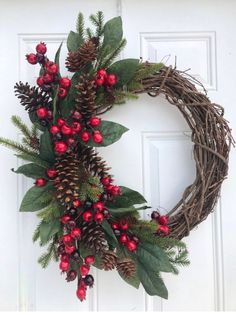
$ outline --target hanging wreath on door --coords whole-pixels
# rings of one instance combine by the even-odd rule
[[[38,260],[44,269],[52,258],[59,263],[59,267],[68,282],[77,279],[77,296],[82,302],[86,297],[87,288],[93,286],[94,279],[90,272],[91,265],[103,270],[111,270],[116,268],[120,276],[128,283],[137,288],[141,283],[148,294],[168,298],[168,292],[160,275],[161,272],[178,273],[178,266],[189,265],[186,246],[180,239],[186,236],[212,212],[218,199],[222,183],[227,176],[229,151],[233,141],[228,123],[224,118],[224,111],[222,107],[210,101],[205,92],[199,92],[194,85],[200,83],[186,73],[159,63],[155,64],[135,59],[126,59],[113,62],[127,42],[123,37],[121,17],[115,17],[104,24],[102,11],[90,16],[91,21],[95,26],[95,31],[84,29],[84,21],[82,13],[78,16],[76,32],[71,31],[67,39],[68,55],[66,62],[67,69],[75,74],[70,78],[61,76],[59,62],[61,44],[53,62],[46,57],[47,48],[45,43],[41,42],[36,47],[36,53],[31,53],[26,56],[28,62],[33,65],[40,64],[40,72],[36,86],[32,87],[27,83],[18,82],[15,87],[15,92],[21,103],[28,112],[32,125],[31,129],[17,116],[12,116],[12,121],[20,130],[23,136],[21,144],[1,137],[0,143],[17,151],[17,157],[29,163],[23,165],[13,172],[35,179],[35,185],[28,190],[23,199],[20,208],[21,212],[33,212],[37,210],[40,221],[33,236],[33,242],[38,240],[41,246],[48,245],[47,251]],[[153,97],[163,94],[170,104],[176,106],[187,122],[192,132],[193,152],[196,165],[196,177],[192,185],[186,188],[180,201],[167,215],[161,215],[158,210],[152,212],[150,222],[140,219],[139,211],[149,208],[145,199],[140,193],[129,188],[117,185],[106,163],[97,153],[96,148],[110,145],[118,140],[128,129],[120,124],[100,119],[101,115],[130,98],[135,98],[143,92]]]

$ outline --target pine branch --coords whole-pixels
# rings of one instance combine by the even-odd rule
[[[51,165],[47,162],[41,159],[38,154],[21,153],[22,154],[16,154],[17,157],[25,161],[29,161],[35,163],[40,166],[42,166],[46,168],[49,168],[50,166]]]
[[[104,16],[102,11],[99,11],[95,14],[97,15],[91,15],[90,17],[90,21],[95,25],[96,29],[96,37],[98,37],[102,36],[102,35],[104,31]]]
[[[57,218],[61,215],[61,211],[60,206],[54,199],[50,204],[39,213],[37,215],[41,220],[47,223],[48,223]]]
[[[39,135],[39,131],[36,125],[34,124],[32,124],[31,131],[31,133],[32,137],[37,138],[39,138],[40,134]]]
[[[31,133],[29,129],[26,124],[22,122],[21,118],[15,115],[14,114],[11,118],[12,123],[18,128],[25,137],[30,139],[31,137]]]
[[[18,153],[20,153],[30,155],[36,157],[37,157],[37,154],[33,151],[27,148],[26,146],[12,140],[0,137],[0,144],[17,152]]]
[[[80,12],[78,15],[78,16],[76,24],[76,28],[77,32],[82,40],[84,39],[84,17],[82,13]]]
[[[35,242],[39,239],[40,235],[40,225],[42,221],[41,221],[36,228],[33,234],[32,240],[34,241],[32,242]]]
[[[55,236],[52,242],[48,247],[47,252],[46,252],[39,257],[38,262],[42,267],[42,268],[46,268],[52,259],[57,260],[57,252],[56,239]]]
[[[180,249],[174,248],[176,249],[171,249],[166,251],[166,253],[172,266],[174,275],[179,273],[178,267],[185,267],[189,266],[190,262],[188,258],[188,253],[187,249]]]
[[[86,28],[86,34],[89,39],[93,38],[94,37],[94,33],[93,32],[90,28]]]

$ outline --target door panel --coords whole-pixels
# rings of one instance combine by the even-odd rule
[[[186,70],[206,85],[211,99],[225,106],[226,117],[230,120],[232,128],[236,128],[235,96],[233,83],[236,55],[236,45],[234,37],[236,5],[235,1],[204,0],[195,1],[175,0],[138,2],[133,0],[111,1],[71,1],[67,3],[61,0],[36,2],[0,0],[0,36],[2,44],[0,51],[0,84],[2,88],[1,99],[0,132],[1,136],[17,139],[21,136],[15,132],[10,123],[11,115],[16,114],[26,118],[26,114],[19,104],[13,93],[14,82],[18,80],[35,82],[38,69],[27,64],[24,60],[24,55],[32,50],[39,39],[47,42],[50,58],[54,54],[61,41],[65,39],[69,30],[74,28],[77,12],[82,11],[86,16],[101,9],[107,19],[121,13],[123,20],[125,36],[129,42],[121,57],[141,57],[150,61],[162,61],[167,65],[176,63],[178,69]],[[32,244],[31,237],[37,221],[34,214],[18,213],[19,204],[26,190],[33,183],[20,176],[18,177],[8,170],[20,163],[12,153],[1,147],[0,180],[1,193],[0,197],[2,216],[0,232],[2,260],[0,294],[0,310],[43,310],[62,311],[91,310],[154,311],[193,311],[236,310],[234,295],[236,290],[235,268],[236,262],[235,246],[232,242],[235,217],[234,204],[234,194],[236,166],[235,151],[231,154],[229,179],[224,183],[221,196],[215,212],[185,240],[189,248],[191,263],[190,267],[181,269],[178,277],[170,275],[164,276],[169,292],[169,301],[147,296],[142,288],[135,290],[122,281],[115,272],[104,272],[94,270],[95,286],[85,303],[79,303],[75,296],[76,284],[64,282],[56,265],[52,263],[45,271],[37,263],[37,258],[43,250],[36,245]],[[130,129],[121,140],[110,147],[98,150],[110,164],[117,183],[128,186],[143,193],[152,207],[157,207],[164,213],[171,209],[179,199],[185,187],[194,180],[195,169],[188,125],[176,108],[169,104],[163,97],[153,98],[143,95],[136,101],[130,101],[125,105],[117,106],[110,112],[104,115],[104,118],[121,123]],[[66,54],[66,44],[62,51],[62,65]],[[142,216],[149,219],[150,210]]]

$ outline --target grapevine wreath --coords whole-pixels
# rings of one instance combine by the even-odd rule
[[[12,116],[12,122],[23,133],[22,144],[4,138],[0,138],[0,143],[17,151],[17,157],[30,163],[21,166],[13,172],[35,179],[34,187],[30,188],[24,196],[20,208],[22,212],[37,211],[40,221],[33,236],[33,242],[38,240],[41,246],[48,245],[47,251],[38,259],[44,269],[52,258],[59,262],[59,268],[67,281],[77,280],[77,296],[82,302],[86,297],[87,288],[93,286],[94,278],[90,273],[91,265],[103,270],[111,270],[116,268],[120,276],[128,283],[137,288],[141,283],[148,294],[168,298],[168,293],[160,274],[162,272],[178,273],[178,265],[189,265],[187,248],[181,239],[206,218],[213,210],[219,196],[221,185],[227,174],[230,147],[233,142],[230,129],[224,117],[223,107],[210,102],[205,92],[199,92],[194,85],[197,81],[186,73],[159,63],[155,64],[136,59],[126,59],[113,62],[127,42],[123,37],[121,17],[116,17],[103,24],[103,13],[99,12],[89,17],[95,28],[94,32],[88,27],[85,31],[83,15],[78,16],[76,32],[71,31],[67,39],[68,55],[66,61],[67,70],[75,74],[70,78],[61,76],[59,64],[60,46],[53,62],[46,57],[47,48],[45,43],[41,42],[36,47],[36,53],[31,53],[26,56],[28,62],[33,65],[40,64],[40,73],[37,79],[37,87],[20,82],[15,85],[15,93],[27,112],[32,123],[31,129],[17,116]],[[180,201],[167,215],[161,215],[158,210],[152,212],[150,221],[140,220],[139,211],[149,208],[141,194],[129,188],[117,185],[106,163],[96,151],[96,147],[108,146],[117,141],[128,129],[117,123],[100,119],[100,115],[112,109],[114,105],[123,103],[130,98],[135,98],[142,93],[155,97],[161,94],[182,113],[192,132],[193,152],[196,165],[196,178],[192,184],[186,188]]]

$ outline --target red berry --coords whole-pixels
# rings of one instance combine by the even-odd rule
[[[98,86],[100,86],[104,85],[105,81],[105,78],[102,76],[97,76],[95,80],[95,84]]]
[[[158,223],[161,225],[167,225],[169,222],[169,217],[165,215],[161,216],[158,218]]]
[[[67,274],[66,280],[68,281],[66,282],[73,281],[75,280],[77,276],[77,272],[74,270],[70,270]]]
[[[64,215],[60,218],[60,222],[63,224],[67,224],[71,219],[71,217],[70,216],[65,214],[66,215]]]
[[[26,56],[27,61],[31,64],[33,64],[33,65],[37,63],[37,58],[36,54],[32,53],[28,54]]]
[[[77,133],[78,132],[81,130],[81,126],[79,122],[74,122],[72,125],[73,130]]]
[[[47,112],[48,112],[46,108],[45,107],[42,107],[38,108],[36,112],[39,119],[43,119],[47,117]]]
[[[82,119],[80,118],[82,117],[80,113],[81,112],[76,111],[74,111],[73,113],[72,111],[71,117],[76,120]]]
[[[60,128],[58,126],[54,125],[50,128],[50,133],[53,134],[58,134],[60,132]]]
[[[37,178],[35,182],[35,186],[40,187],[41,187],[45,186],[47,182],[46,179],[42,178]]]
[[[53,75],[52,75],[48,73],[46,73],[43,77],[44,83],[49,84],[47,83],[51,83],[55,80],[54,79]]]
[[[97,74],[98,76],[106,78],[107,77],[107,73],[105,69],[101,68],[97,71]]]
[[[40,42],[36,47],[36,49],[37,53],[44,54],[46,53],[47,49],[46,44],[42,42]]]
[[[112,225],[111,225],[114,230],[120,229],[119,228],[119,224],[117,223],[112,223]]]
[[[111,190],[111,194],[114,196],[120,195],[121,194],[121,190],[119,186],[113,185],[112,184]]]
[[[55,177],[57,173],[56,169],[52,168],[49,169],[48,168],[46,172],[48,177],[50,178],[54,178]]]
[[[94,217],[94,221],[98,224],[100,224],[104,219],[104,215],[100,212],[99,212],[95,214]]]
[[[68,145],[68,146],[73,147],[74,146],[76,142],[75,139],[70,137],[70,138],[67,139],[66,142]]]
[[[104,203],[100,201],[97,202],[93,204],[93,208],[95,211],[102,212],[104,208]]]
[[[62,134],[66,135],[70,135],[72,130],[71,127],[70,127],[65,124],[61,127],[61,130]]]
[[[85,276],[89,273],[90,269],[90,266],[84,264],[80,266],[80,274],[81,276]]]
[[[121,234],[120,238],[119,239],[120,243],[124,244],[127,243],[128,239],[128,236],[125,234]]]
[[[100,132],[101,131],[94,131],[93,134],[93,139],[95,143],[101,143],[103,141],[103,137]]]
[[[54,148],[55,152],[59,154],[63,154],[66,153],[67,149],[67,146],[65,142],[61,141],[58,141],[54,143]]]
[[[81,205],[81,201],[78,199],[77,199],[73,201],[73,206],[75,207],[79,207]]]
[[[71,232],[71,234],[72,238],[76,238],[77,239],[81,236],[81,232],[80,228],[74,228]]]
[[[73,245],[66,245],[65,248],[65,252],[68,254],[70,254],[74,252],[75,250],[75,246]]]
[[[60,99],[64,99],[67,95],[68,93],[66,89],[61,87],[60,89],[59,87],[58,96]]]
[[[58,67],[56,63],[50,61],[46,63],[46,71],[50,74],[56,74],[58,71]]]
[[[106,83],[110,86],[112,86],[116,84],[117,80],[117,78],[115,74],[109,74],[106,79]]]
[[[84,130],[81,134],[81,138],[84,142],[88,142],[90,138],[90,136],[89,132],[85,131]]]
[[[65,261],[69,262],[69,258],[67,254],[62,254],[60,259],[62,260],[60,261]]]
[[[101,120],[99,117],[91,117],[90,121],[90,125],[93,126],[98,126],[100,124]]]
[[[101,179],[101,183],[105,186],[106,186],[110,185],[111,181],[111,178],[109,177],[104,177]]]
[[[95,257],[91,255],[87,256],[85,258],[85,263],[86,265],[90,265],[94,264],[95,260]]]
[[[57,125],[60,127],[62,127],[66,122],[64,119],[60,118],[57,120]]]
[[[160,233],[165,234],[163,235],[168,235],[170,231],[169,227],[165,225],[160,225],[157,232]]]
[[[122,221],[119,223],[120,229],[124,230],[128,230],[129,226],[127,222],[126,221]]]
[[[137,243],[135,241],[131,240],[129,240],[128,242],[127,240],[126,246],[128,250],[132,252],[136,250],[137,248]]]
[[[48,110],[47,113],[47,117],[48,119],[52,119],[53,115],[52,111],[50,110]]]
[[[86,297],[86,288],[84,286],[80,286],[80,288],[79,286],[76,292],[76,294],[78,298],[82,303],[83,299],[84,301]]]
[[[83,220],[86,222],[90,222],[92,220],[93,216],[91,212],[89,211],[85,211],[83,214]]]
[[[71,80],[69,78],[65,77],[63,78],[61,78],[59,82],[60,86],[61,87],[65,89],[68,89],[71,85]]]
[[[68,244],[71,243],[72,239],[71,235],[69,234],[65,234],[64,236],[63,234],[62,240],[64,244]]]
[[[62,271],[66,271],[69,269],[69,265],[70,266],[68,261],[61,261],[59,267]]]
[[[43,86],[45,82],[44,83],[44,78],[41,76],[37,78],[36,82],[39,87],[42,87]]]

